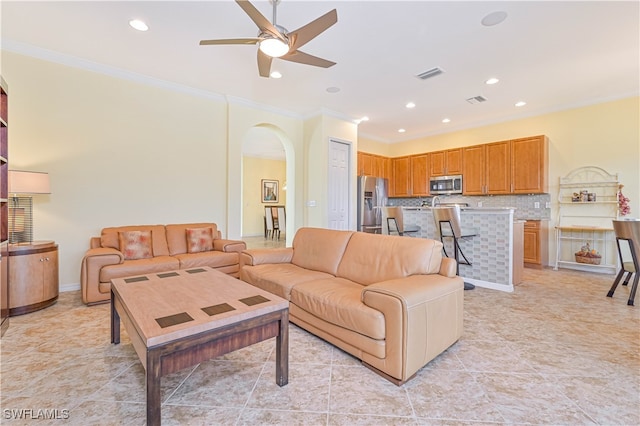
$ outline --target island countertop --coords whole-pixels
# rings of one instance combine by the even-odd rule
[[[466,256],[471,262],[472,266],[459,264],[460,274],[465,280],[478,286],[496,289],[509,292],[514,291],[514,286],[522,281],[523,258],[524,220],[515,220],[514,215],[515,208],[503,207],[461,207],[461,227],[476,230],[476,236],[459,239],[459,245]],[[403,216],[405,224],[419,226],[420,230],[417,236],[424,238],[439,239],[431,207],[403,207]],[[445,238],[445,248],[448,254],[453,258],[453,244],[451,238]]]

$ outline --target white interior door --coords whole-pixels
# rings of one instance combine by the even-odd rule
[[[349,207],[350,192],[349,173],[351,145],[346,143],[331,140],[329,146],[328,198],[328,227],[331,229],[342,230],[346,230],[350,229],[349,224]]]

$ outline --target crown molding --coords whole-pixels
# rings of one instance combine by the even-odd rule
[[[77,57],[19,42],[3,38],[1,49],[7,51],[75,68],[97,73],[125,80],[195,96],[221,101],[225,102],[225,97],[217,93],[207,91],[168,81],[155,78],[110,66],[83,59]]]

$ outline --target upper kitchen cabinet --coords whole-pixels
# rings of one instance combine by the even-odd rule
[[[468,195],[509,194],[511,189],[510,148],[509,141],[467,147],[463,149],[463,194]]]
[[[538,136],[534,137],[511,140],[511,160],[512,192],[517,194],[544,193],[548,192],[548,140],[546,136]]]
[[[373,176],[373,156],[374,155],[362,152],[357,152],[357,158],[358,176]]]
[[[485,195],[485,172],[486,154],[485,145],[477,145],[463,148],[463,193],[466,195]]]
[[[390,196],[395,197],[406,197],[429,196],[429,154],[421,154],[419,155],[407,156],[392,158],[391,162],[392,176],[390,180]]]
[[[430,176],[436,176],[455,175],[462,174],[462,155],[463,148],[453,149],[433,152],[429,153],[430,171]]]
[[[391,175],[390,166],[390,158],[363,152],[357,152],[357,174],[360,176],[375,176],[390,179]]]
[[[465,195],[531,194],[536,193],[544,193],[548,191],[548,139],[544,136],[537,136],[525,138],[491,143],[463,148],[463,191]]]
[[[485,185],[485,194],[507,194],[511,193],[511,170],[510,141],[504,141],[486,144],[486,161],[485,174],[486,178]]]
[[[410,157],[411,173],[411,196],[429,196],[429,166],[430,154],[422,154],[420,155],[415,155]]]
[[[406,197],[411,196],[411,156],[400,157],[392,158],[391,161],[392,177],[390,183],[390,196],[399,197]]]

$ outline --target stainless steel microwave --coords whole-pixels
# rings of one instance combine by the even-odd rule
[[[453,175],[451,176],[441,176],[431,177],[430,182],[430,195],[451,194],[462,194],[462,175]]]

